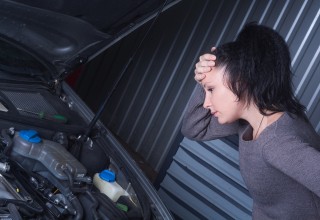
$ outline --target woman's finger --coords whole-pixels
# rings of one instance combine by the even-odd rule
[[[216,56],[212,54],[204,54],[200,56],[199,59],[201,61],[211,61],[209,60],[213,61],[216,60]]]
[[[195,80],[200,83],[205,77],[207,75],[203,74],[198,74],[196,73],[194,77]]]
[[[203,60],[205,61],[200,61],[195,65],[196,69],[200,68],[201,69],[203,67],[211,67],[215,66],[215,61],[209,60]],[[203,71],[198,71],[201,72]]]

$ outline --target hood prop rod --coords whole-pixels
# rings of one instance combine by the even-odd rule
[[[123,78],[128,68],[131,64],[133,59],[137,54],[137,53],[145,40],[148,36],[152,28],[166,5],[168,0],[165,0],[165,1],[159,10],[155,18],[144,35],[138,46],[136,48],[134,52],[124,67],[119,76],[111,88],[111,91],[107,93],[102,104],[100,106],[94,117],[91,121],[83,136],[82,137],[82,141],[85,142],[88,138],[96,123],[99,119],[104,111],[107,104],[112,94],[113,94],[122,78]]]

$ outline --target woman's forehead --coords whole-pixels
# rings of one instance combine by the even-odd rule
[[[208,84],[215,83],[222,83],[224,82],[225,68],[226,67],[212,67],[210,71],[206,73],[202,73],[205,74],[205,78],[202,81],[202,83],[204,86]]]

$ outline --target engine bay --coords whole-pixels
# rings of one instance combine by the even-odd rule
[[[87,173],[87,169],[61,144],[55,141],[42,138],[36,130],[23,130],[17,131],[12,127],[8,129],[2,129],[1,134],[0,189],[0,204],[1,210],[0,215],[1,219],[17,219],[12,216],[20,216],[20,219],[128,219],[132,218],[137,219],[142,218],[142,214],[140,210],[140,205],[130,182],[127,181],[124,175],[119,172],[119,168],[111,161],[108,162],[108,170],[115,174],[118,185],[121,185],[125,192],[114,201],[105,194],[101,193],[97,187],[93,184],[93,178]]]
[[[23,130],[17,131],[13,128],[9,129],[2,129],[1,135],[0,192],[1,219],[15,216],[19,216],[23,219],[115,219],[121,218],[122,219],[133,218],[138,219],[142,217],[138,200],[130,182],[127,181],[124,175],[119,172],[119,168],[110,160],[107,169],[116,175],[118,184],[124,189],[124,193],[115,201],[99,191],[99,190],[93,183],[93,178],[87,173],[87,169],[62,145],[58,142],[42,138],[36,130]]]
[[[107,130],[97,124],[85,135],[89,122],[86,107],[79,107],[81,103],[77,96],[73,94],[77,100],[73,100],[61,89],[58,94],[40,86],[31,88],[25,85],[9,84],[4,85],[0,83],[0,126],[1,130],[0,139],[0,219],[146,219],[150,219],[150,203],[140,185],[121,158],[115,150],[115,143],[107,138]],[[111,179],[105,174],[112,175]]]

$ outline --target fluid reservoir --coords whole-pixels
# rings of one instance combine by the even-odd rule
[[[86,174],[86,170],[84,166],[75,158],[60,144],[49,140],[43,139],[39,136],[37,131],[33,130],[21,130],[20,132],[16,132],[13,141],[13,145],[11,155],[12,158],[18,162],[27,170],[35,172],[40,172],[46,170],[50,171],[57,179],[64,180],[68,180],[68,176],[66,174],[64,170],[67,169],[70,171],[74,179],[83,178]]]
[[[113,202],[117,202],[120,196],[128,196],[128,194],[115,180],[115,173],[109,170],[105,170],[100,173],[96,173],[94,176],[93,180],[93,184],[99,189],[101,193],[103,193],[109,197]]]

